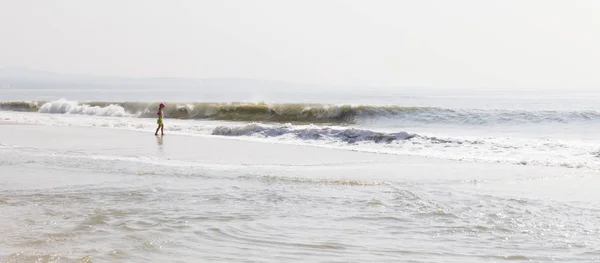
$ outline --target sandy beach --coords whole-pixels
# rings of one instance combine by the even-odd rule
[[[320,147],[248,141],[228,137],[171,135],[156,138],[151,132],[79,127],[56,127],[41,125],[4,125],[0,146],[0,261],[5,262],[109,262],[229,262],[233,261],[266,262],[298,261],[327,262],[493,262],[507,260],[518,261],[591,261],[598,257],[598,229],[596,212],[600,210],[600,199],[595,187],[600,181],[594,173],[581,170],[462,162],[388,154],[369,153]]]

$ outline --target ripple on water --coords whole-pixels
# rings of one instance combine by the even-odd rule
[[[68,255],[70,253],[59,253],[35,251],[21,251],[23,252],[13,253],[7,258],[5,262],[8,263],[34,262],[47,263],[69,262],[86,263],[92,263],[92,256],[88,255],[80,257],[75,257]]]
[[[504,260],[511,261],[531,261],[531,259],[526,256],[522,255],[510,255],[506,256],[496,256],[492,257],[492,258]]]
[[[210,186],[206,181],[182,190],[174,186],[155,187],[164,181],[133,186],[93,187],[50,189],[50,194],[27,190],[0,194],[2,211],[19,212],[22,217],[12,222],[0,245],[10,244],[9,252],[24,251],[10,256],[9,262],[53,262],[75,262],[86,259],[103,262],[138,261],[144,262],[200,259],[210,261],[269,261],[278,262],[301,261],[369,261],[388,262],[405,258],[417,261],[487,262],[496,261],[544,261],[549,258],[539,254],[563,256],[556,258],[572,262],[582,262],[600,256],[600,252],[593,250],[600,247],[597,211],[582,206],[551,201],[466,193],[449,194],[422,185],[349,183],[345,181],[320,179],[300,180],[281,177],[236,180],[233,188],[229,177]],[[146,177],[142,180],[166,180]],[[0,214],[2,220],[7,214]]]
[[[274,175],[245,175],[237,177],[237,179],[248,180],[255,180],[264,182],[269,183],[278,183],[301,184],[326,185],[353,186],[376,186],[387,185],[391,183],[380,181],[351,180],[337,179],[323,179],[313,178],[297,177],[293,177]]]
[[[278,254],[297,253],[304,250],[309,251],[314,256],[322,255],[323,256],[331,256],[335,254],[341,255],[345,251],[351,247],[349,245],[333,241],[329,242],[304,242],[287,235],[277,235],[275,231],[267,233],[258,229],[254,229],[252,225],[243,225],[245,226],[218,228],[209,228],[206,232],[202,233],[212,242],[214,242],[212,246],[221,247],[219,246],[229,247],[233,246],[237,248],[255,249],[276,252]]]

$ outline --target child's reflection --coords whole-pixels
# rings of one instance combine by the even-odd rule
[[[163,136],[156,136],[157,143],[160,151],[161,150],[163,149]]]

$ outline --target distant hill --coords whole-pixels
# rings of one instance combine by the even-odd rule
[[[16,67],[9,68],[0,68],[0,88],[61,88],[65,89],[72,88],[84,88],[88,87],[101,88],[154,88],[187,88],[210,89],[219,89],[222,91],[249,91],[247,90],[273,92],[284,89],[288,91],[325,88],[325,86],[318,85],[302,84],[279,81],[248,79],[222,78],[199,79],[195,78],[174,78],[164,77],[142,78],[103,76],[91,76],[67,74],[63,74],[33,69]],[[332,86],[327,86],[327,88],[335,88]]]
[[[21,67],[8,67],[6,68],[0,68],[0,79],[10,79],[33,80],[56,80],[66,78],[70,76],[61,74],[45,71]]]

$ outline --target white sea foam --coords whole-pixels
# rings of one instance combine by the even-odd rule
[[[67,114],[81,114],[85,115],[106,116],[123,117],[128,116],[132,116],[132,114],[126,112],[124,108],[120,106],[112,104],[104,107],[96,106],[91,106],[87,104],[82,104],[78,102],[61,99],[56,101],[49,102],[42,105],[39,110],[40,113]]]

